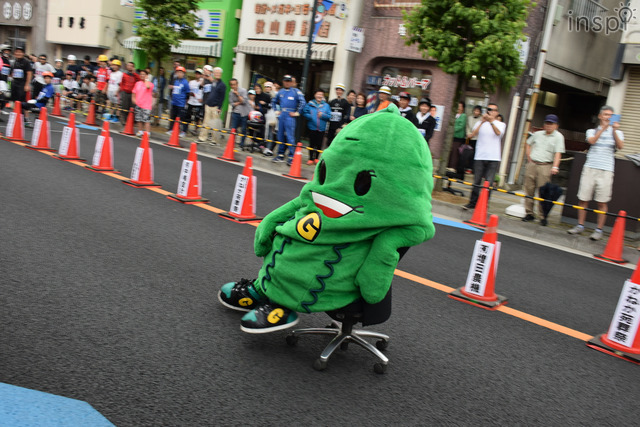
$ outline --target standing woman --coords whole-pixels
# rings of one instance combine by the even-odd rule
[[[368,113],[368,109],[366,107],[366,97],[363,92],[356,95],[356,101],[355,108],[353,111],[353,113],[350,118],[350,121],[352,121],[359,117]]]
[[[314,99],[307,103],[303,110],[303,115],[307,120],[307,126],[309,130],[310,147],[312,148],[309,152],[309,159],[306,165],[312,165],[318,163],[319,154],[317,150],[321,149],[323,140],[328,122],[331,116],[331,108],[324,98],[324,93],[321,89],[317,89],[314,94]]]
[[[450,154],[448,166],[449,168],[458,169],[460,150],[465,143],[466,139],[466,133],[467,117],[465,113],[465,103],[459,100],[458,104],[456,116],[454,124],[454,136]]]

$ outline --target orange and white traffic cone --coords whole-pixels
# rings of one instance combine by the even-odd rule
[[[230,211],[218,214],[222,217],[237,222],[257,222],[262,220],[262,217],[256,216],[256,196],[257,190],[256,179],[253,175],[252,166],[252,156],[247,156],[245,165],[242,173],[238,175],[235,188]]]
[[[301,175],[302,155],[302,148],[303,146],[301,142],[298,142],[293,158],[291,166],[289,173],[283,174],[283,176],[289,177],[295,179],[306,179]]]
[[[117,172],[114,168],[114,155],[113,140],[110,134],[110,128],[109,121],[104,121],[103,125],[103,129],[100,136],[98,136],[91,165],[86,165],[85,167],[96,172]]]
[[[624,246],[624,239],[625,225],[626,211],[619,211],[611,234],[603,253],[598,255],[594,255],[595,258],[619,264],[627,263],[628,261],[622,258]]]
[[[131,135],[131,136],[135,135],[134,124],[134,109],[130,108],[127,118],[125,127],[121,133],[125,135]]]
[[[477,241],[471,262],[465,286],[455,290],[449,294],[449,297],[475,306],[490,310],[495,310],[500,306],[507,302],[507,298],[496,294],[495,291],[495,280],[499,258],[500,248],[500,243],[497,239],[498,215],[491,215],[482,240]]]
[[[123,183],[138,188],[143,188],[160,187],[162,186],[154,182],[154,174],[153,153],[149,143],[149,133],[144,131],[140,146],[137,148],[132,169],[130,180],[123,180]]]
[[[175,147],[182,148],[179,141],[180,127],[180,120],[181,119],[177,118],[175,119],[173,127],[169,141],[165,144],[163,144],[171,147]]]
[[[14,111],[10,113],[6,129],[6,138],[12,141],[21,142],[28,142],[24,139],[25,133],[24,120],[24,116],[22,112],[22,105],[20,101],[14,101]]]
[[[97,125],[96,120],[96,107],[95,100],[91,100],[91,102],[89,106],[89,110],[87,118],[84,123],[84,124],[93,126]]]
[[[487,227],[487,214],[488,210],[489,188],[489,182],[485,180],[482,188],[471,219],[463,221],[465,223],[481,228]]]
[[[235,141],[236,129],[231,129],[230,135],[223,155],[218,157],[219,159],[232,162],[239,162],[235,158],[235,154],[234,150],[235,146]]]
[[[183,161],[178,186],[177,193],[168,195],[167,198],[187,204],[204,203],[208,203],[209,200],[201,196],[202,185],[201,168],[201,162],[197,158],[197,143],[193,142],[191,146],[189,154],[186,160]]]
[[[85,160],[79,157],[80,149],[80,144],[79,133],[76,127],[75,120],[75,113],[70,113],[68,125],[63,128],[63,130],[60,144],[57,155],[52,156],[59,159],[68,161],[73,160],[78,160],[82,161]]]
[[[587,342],[587,346],[610,355],[638,364],[640,364],[640,335],[639,331],[640,319],[640,263],[639,263],[631,278],[626,281],[622,289],[612,321],[606,334],[601,334],[594,337]]]
[[[51,148],[50,137],[50,133],[49,124],[47,116],[47,108],[41,106],[39,118],[35,120],[33,130],[31,143],[25,147],[33,150],[46,151],[55,151]]]
[[[55,95],[54,100],[54,106],[51,115],[57,117],[62,117],[63,115],[61,109],[61,104],[60,100],[61,96],[59,93]]]

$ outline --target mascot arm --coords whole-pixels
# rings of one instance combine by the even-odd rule
[[[299,198],[296,198],[274,210],[265,217],[258,226],[255,234],[254,245],[254,252],[259,257],[263,257],[267,255],[271,249],[276,226],[290,219],[300,207],[300,202]]]
[[[433,237],[433,225],[429,228],[417,226],[411,226],[387,229],[375,237],[368,255],[356,276],[356,283],[364,300],[370,304],[378,303],[385,297],[390,287],[399,258],[398,249],[419,244]]]

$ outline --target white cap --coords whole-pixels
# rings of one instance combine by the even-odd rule
[[[346,88],[344,84],[340,83],[338,84],[336,84],[335,88],[338,89],[342,89],[344,92],[346,89]]]
[[[206,66],[205,64],[204,68],[203,66],[204,70],[211,71],[209,72],[213,71],[213,67],[212,66],[207,64]]]
[[[391,95],[391,91],[389,87],[387,86],[381,86],[378,92],[381,93],[383,93]]]
[[[71,54],[69,56],[68,54],[67,60],[77,60],[76,56]]]
[[[59,58],[58,58],[53,62],[63,62],[63,60]]]

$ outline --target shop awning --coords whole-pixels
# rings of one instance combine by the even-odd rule
[[[185,40],[177,47],[171,47],[171,52],[176,53],[190,55],[213,57],[220,57],[222,49],[222,41],[207,41]],[[124,40],[123,44],[125,48],[132,49],[139,49],[138,44],[141,38],[137,36],[133,36]]]
[[[263,40],[249,40],[242,43],[236,47],[236,51],[247,54],[261,55],[288,58],[303,59],[306,57],[307,47],[307,43],[301,42],[287,42]],[[314,44],[312,46],[312,51],[311,60],[317,60],[334,61],[336,45],[332,44]]]

